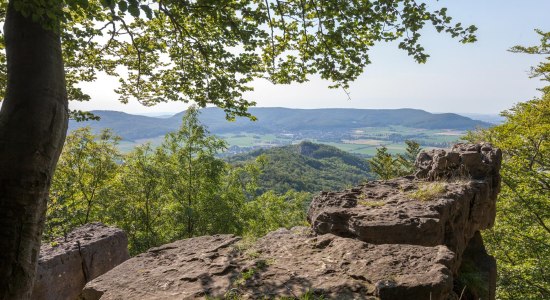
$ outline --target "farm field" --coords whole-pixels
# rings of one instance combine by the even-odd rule
[[[383,146],[387,147],[389,152],[393,154],[404,152],[406,147],[405,140],[414,140],[420,143],[423,148],[444,148],[458,141],[465,131],[449,130],[431,130],[396,126],[390,127],[375,127],[361,128],[349,131],[324,132],[316,131],[300,131],[292,133],[288,132],[273,134],[250,133],[246,132],[218,134],[228,143],[228,150],[225,155],[241,153],[260,148],[267,148],[299,143],[303,141],[310,141],[330,145],[345,151],[362,156],[373,156],[376,152],[376,148]],[[123,140],[119,145],[119,149],[124,152],[129,152],[135,146],[149,142],[154,146],[160,145],[163,140],[163,135],[153,138],[131,141]]]

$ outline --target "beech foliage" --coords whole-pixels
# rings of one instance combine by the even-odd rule
[[[447,13],[447,8],[433,9],[427,1],[413,0],[334,1],[312,0],[185,0],[181,1],[147,0],[11,0],[14,8],[25,16],[60,34],[69,100],[87,101],[91,98],[79,87],[78,83],[94,81],[101,72],[119,79],[120,86],[116,91],[123,104],[134,98],[145,105],[153,105],[160,102],[175,101],[193,102],[202,107],[211,104],[224,108],[230,118],[235,115],[249,115],[245,109],[255,103],[244,98],[244,94],[252,89],[251,82],[259,78],[282,84],[307,81],[310,74],[317,74],[333,83],[332,87],[345,88],[363,72],[364,67],[370,63],[369,50],[378,43],[398,41],[398,47],[422,64],[430,57],[420,43],[421,29],[432,25],[438,32],[444,32],[464,43],[474,43],[476,27],[455,22]],[[5,54],[0,51],[0,79],[5,77]],[[4,21],[8,3],[4,0],[0,5],[0,22]],[[73,118],[84,119],[93,117],[85,112],[73,111]],[[0,80],[0,93],[4,93],[5,81]],[[5,46],[0,34],[0,50]]]

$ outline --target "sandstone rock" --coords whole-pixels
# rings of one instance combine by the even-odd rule
[[[371,182],[353,189],[337,193],[323,193],[313,199],[308,212],[308,219],[315,231],[319,234],[331,233],[339,236],[355,238],[372,244],[411,244],[425,246],[445,245],[457,254],[457,261],[475,232],[492,226],[495,214],[495,198],[490,197],[491,187],[485,182],[476,181],[441,183],[445,190],[442,194],[433,195],[433,199],[423,201],[414,199],[414,192],[422,188],[426,183],[407,178],[394,179],[396,180]],[[452,270],[456,273],[458,264]]]
[[[232,235],[216,235],[182,240],[156,248],[151,249],[125,262],[109,272],[88,283],[82,292],[82,299],[189,299],[203,296],[207,294],[218,295],[223,295],[229,288],[233,279],[238,276],[238,264],[234,244],[241,239]]]
[[[344,237],[352,237],[369,243],[380,244],[412,244],[426,246],[445,245],[457,255],[457,262],[460,262],[461,256],[469,241],[477,231],[492,227],[496,212],[496,197],[500,187],[499,169],[501,156],[500,150],[491,148],[488,144],[478,145],[459,144],[450,152],[435,150],[418,155],[417,166],[430,178],[442,178],[450,174],[456,174],[451,180],[434,183],[419,180],[412,176],[386,181],[375,181],[341,192],[324,192],[313,199],[308,212],[308,220],[318,234],[332,233]],[[452,173],[466,170],[476,176],[464,174]],[[418,194],[428,197],[424,201],[417,199]],[[459,265],[452,268],[455,274]]]
[[[415,165],[417,167],[416,178],[428,178],[432,180],[456,178],[463,178],[487,180],[496,180],[491,184],[498,186],[500,182],[499,170],[501,165],[502,154],[499,148],[493,148],[491,144],[485,143],[480,144],[457,144],[449,151],[441,149],[436,149],[420,153],[417,158]]]
[[[476,272],[483,274],[485,284],[488,288],[488,299],[494,299],[494,284],[496,269],[492,258],[485,251],[478,231],[492,227],[496,213],[496,198],[500,188],[499,170],[502,156],[500,151],[489,144],[458,144],[450,151],[436,150],[420,153],[416,162],[418,169],[416,175],[385,181],[375,181],[340,192],[324,192],[313,199],[308,212],[308,219],[314,231],[320,234],[330,233],[344,237],[349,237],[375,244],[409,244],[427,246],[445,245],[455,254],[454,264],[450,268],[454,277],[458,281],[459,269],[464,268],[463,255],[467,256],[465,265],[475,261],[475,265],[484,266]],[[467,290],[473,298],[480,296],[473,291]]]
[[[428,299],[446,299],[452,292],[453,285],[450,267],[454,259],[453,253],[444,246],[427,247],[410,245],[374,245],[352,239],[344,238],[329,234],[318,236],[306,227],[298,227],[291,230],[282,229],[271,233],[250,246],[244,247],[237,237],[230,235],[207,236],[184,240],[153,249],[127,261],[109,272],[87,284],[82,294],[83,299],[187,299],[207,297],[224,297],[236,296],[242,299],[257,299],[281,297],[297,297],[309,292],[325,298],[338,299]]]
[[[127,246],[128,242],[125,233],[119,229],[106,226],[100,223],[91,223],[78,228],[68,234],[67,239],[61,238],[52,243],[42,245],[38,265],[36,279],[31,299],[76,299],[87,282],[103,274],[129,258]]]

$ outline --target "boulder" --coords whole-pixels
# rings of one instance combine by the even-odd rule
[[[332,233],[340,236],[355,238],[372,244],[410,244],[426,246],[445,245],[456,254],[457,264],[452,268],[455,275],[460,265],[461,257],[469,242],[476,232],[493,226],[496,213],[496,197],[500,188],[500,178],[498,174],[501,156],[500,150],[491,148],[488,144],[478,145],[458,144],[449,153],[442,150],[433,150],[419,154],[416,164],[420,169],[416,177],[411,176],[385,181],[374,181],[340,192],[324,192],[313,198],[308,213],[308,219],[314,231],[320,234]],[[470,157],[474,152],[478,155],[475,160]],[[434,180],[446,177],[447,180]]]
[[[415,163],[417,170],[415,174],[416,178],[427,178],[431,180],[446,179],[463,178],[493,181],[491,184],[498,187],[500,183],[499,171],[501,166],[502,154],[501,150],[493,147],[488,143],[480,143],[478,144],[457,144],[450,150],[437,149],[421,152],[418,156]],[[496,193],[500,192],[497,188]]]
[[[43,244],[41,248],[34,287],[31,299],[42,299],[46,300],[63,299],[76,299],[87,282],[103,274],[129,258],[127,236],[122,230],[104,225],[100,223],[92,223],[79,227],[68,234],[66,238],[60,238],[48,244]]]

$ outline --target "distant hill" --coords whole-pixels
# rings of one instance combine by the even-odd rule
[[[107,128],[111,129],[125,140],[135,140],[145,138],[150,138],[163,135],[178,128],[179,124],[172,122],[168,122],[169,119],[128,114],[123,112],[115,111],[92,111],[92,113],[101,118],[100,121],[94,121],[78,122],[71,120],[69,123],[69,130],[71,130],[82,127],[89,126],[96,132],[98,132],[102,129]]]
[[[211,131],[216,132],[243,131],[250,132],[277,132],[283,130],[291,131],[304,130],[343,130],[364,127],[385,127],[395,125],[414,128],[435,129],[454,129],[459,130],[472,129],[477,126],[486,127],[491,124],[451,113],[433,114],[419,109],[300,109],[278,108],[252,108],[248,111],[259,119],[256,123],[242,118],[228,126],[224,119],[223,110],[212,108],[202,110],[201,120],[208,125]],[[173,116],[180,119],[182,113]]]
[[[489,123],[494,124],[501,124],[505,121],[505,117],[504,117],[499,114],[489,114],[469,113],[463,113],[459,114],[476,120],[478,120]]]
[[[351,130],[356,128],[371,127],[402,126],[406,127],[430,129],[446,129],[461,130],[472,129],[476,127],[487,127],[492,124],[451,113],[435,114],[416,109],[300,109],[278,108],[249,108],[250,113],[258,118],[257,122],[253,122],[246,118],[239,118],[234,122],[228,122],[225,118],[225,113],[220,108],[203,108],[199,119],[215,134],[236,132],[267,133],[306,131],[334,131]],[[167,118],[162,118],[134,115],[113,111],[93,111],[97,116],[101,117],[101,121],[70,122],[69,128],[73,129],[85,126],[89,126],[98,131],[103,128],[109,128],[126,140],[135,140],[155,137],[163,135],[178,128],[180,124],[183,112]]]
[[[271,189],[281,194],[291,189],[299,191],[315,192],[333,190],[339,190],[347,186],[355,185],[369,179],[369,166],[367,161],[331,146],[302,141],[300,144],[258,150],[226,158],[230,163],[237,164],[253,160],[261,155],[265,155],[268,159],[260,178],[260,193]]]

